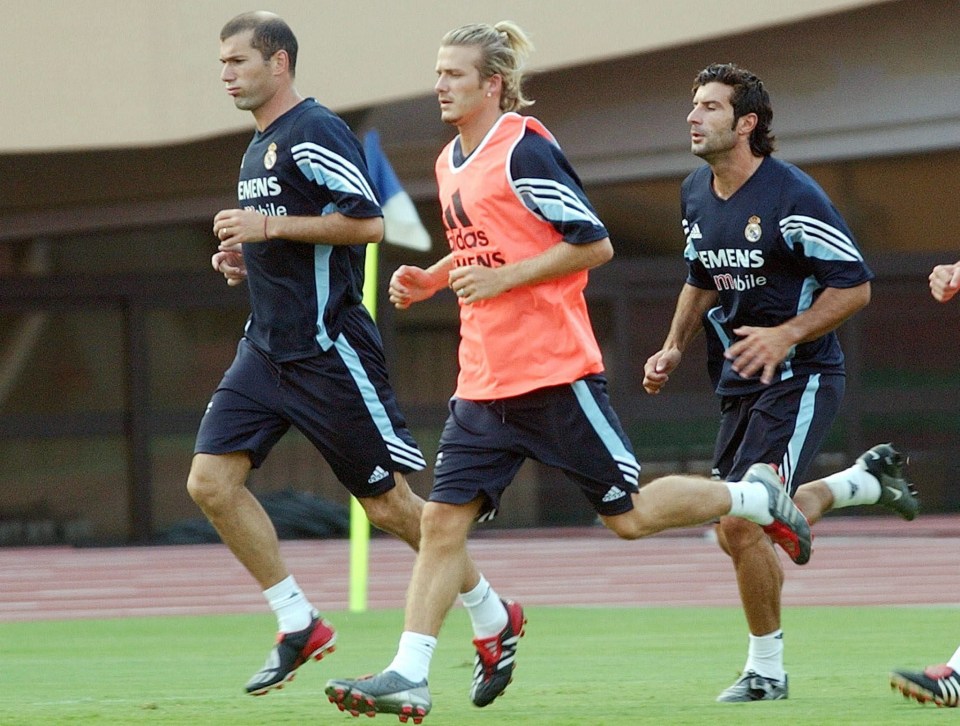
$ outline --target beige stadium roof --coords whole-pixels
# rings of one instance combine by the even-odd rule
[[[7,109],[0,134],[0,153],[149,146],[200,139],[249,128],[250,115],[238,113],[222,91],[219,79],[218,33],[225,20],[255,7],[229,0],[0,0],[4,28],[3,55],[6,71],[0,75],[0,95]],[[267,8],[282,15],[296,32],[301,46],[298,67],[298,89],[341,111],[422,95],[432,87],[436,49],[442,33],[463,23],[513,19],[530,32],[538,49],[531,60],[534,70],[548,70],[634,54],[879,3],[867,0],[571,0],[487,0],[482,5],[466,0],[358,0],[352,4],[313,0],[274,0]]]

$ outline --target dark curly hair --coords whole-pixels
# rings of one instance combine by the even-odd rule
[[[775,149],[775,137],[770,131],[773,115],[772,107],[769,96],[762,82],[755,74],[732,63],[714,63],[701,70],[695,77],[692,93],[696,93],[698,88],[712,82],[720,83],[734,88],[731,98],[734,114],[734,124],[742,116],[752,113],[757,116],[757,123],[750,136],[750,148],[755,156],[769,156]]]

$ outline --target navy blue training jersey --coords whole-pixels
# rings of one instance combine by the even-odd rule
[[[758,375],[747,380],[732,370],[723,353],[736,339],[732,331],[741,326],[774,327],[810,308],[823,288],[850,288],[874,279],[845,223],[817,182],[793,165],[768,156],[749,180],[728,200],[720,199],[712,189],[713,174],[708,164],[697,169],[684,180],[681,189],[681,205],[686,243],[684,254],[689,270],[687,282],[696,287],[719,291],[719,304],[704,315],[710,376],[719,395],[743,395],[763,388]],[[835,331],[794,347],[774,380],[783,380],[795,374],[844,372],[843,357]]]
[[[342,119],[310,97],[274,121],[268,128],[255,134],[244,155],[238,185],[239,206],[269,215],[314,216],[334,212],[357,218],[382,216],[360,143]],[[251,312],[244,335],[268,356],[278,362],[306,358],[329,348],[340,333],[340,317],[346,309],[362,303],[365,245],[326,245],[271,239],[266,242],[243,244],[243,253],[248,275]]]
[[[610,236],[584,192],[581,181],[559,146],[531,129],[527,129],[510,156],[509,178],[512,186],[527,208],[537,216],[552,225],[563,237],[564,241],[575,244],[598,241]],[[463,156],[459,136],[455,141],[452,154],[453,165],[459,168],[468,160]]]

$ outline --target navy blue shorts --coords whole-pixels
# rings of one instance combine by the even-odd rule
[[[464,505],[480,496],[485,499],[478,521],[491,520],[498,511],[502,494],[527,458],[558,468],[573,481],[598,513],[608,517],[633,510],[632,493],[637,493],[640,465],[609,401],[604,376],[595,375],[564,385],[540,389],[520,396],[492,401],[475,401],[453,398],[450,402],[450,413],[440,440],[430,501]]]
[[[355,316],[329,350],[307,359],[276,363],[244,338],[239,343],[236,357],[215,391],[200,424],[194,453],[222,454],[243,451],[248,452],[253,468],[260,466],[275,443],[293,425],[317,447],[344,486],[356,497],[376,496],[394,487],[393,472],[419,471],[427,466],[423,456],[407,427],[389,383],[379,337],[372,325]]]
[[[751,395],[743,396],[721,397],[721,421],[714,452],[714,476],[729,481],[740,480],[753,463],[767,463],[776,465],[791,495],[802,484],[806,471],[818,452],[838,412],[845,388],[845,377],[838,374],[801,375],[779,382]]]

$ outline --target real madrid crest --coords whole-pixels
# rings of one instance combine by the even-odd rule
[[[277,155],[276,153],[277,147],[276,143],[270,143],[267,151],[264,156],[263,163],[265,168],[268,170],[272,169],[276,163],[277,159]]]
[[[754,243],[760,241],[762,234],[762,230],[760,224],[760,218],[755,215],[750,217],[744,231],[745,238],[750,242]]]

